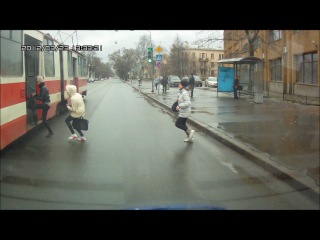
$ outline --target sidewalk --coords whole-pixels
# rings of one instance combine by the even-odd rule
[[[216,88],[196,87],[194,91],[194,97],[192,100],[192,115],[188,121],[191,124],[196,128],[196,132],[200,131],[204,132],[227,145],[270,172],[275,176],[287,182],[300,191],[309,190],[313,198],[319,199],[319,187],[320,183],[319,178],[319,106],[303,105],[270,98],[263,98],[262,103],[256,103],[255,100],[246,95],[240,94],[240,99],[233,99],[233,93],[217,93]],[[152,85],[150,80],[144,80],[140,87],[137,80],[129,80],[125,82],[130,85],[152,100],[157,102],[169,112],[175,115],[171,110],[171,106],[177,97],[179,91],[177,87],[172,87],[164,94],[156,89],[152,92]]]

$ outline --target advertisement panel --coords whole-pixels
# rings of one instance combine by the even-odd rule
[[[218,69],[218,86],[217,91],[220,92],[233,92],[234,74],[234,68],[232,67],[225,67],[219,66]]]

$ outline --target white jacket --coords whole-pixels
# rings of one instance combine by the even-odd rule
[[[67,85],[66,88],[66,90],[71,102],[71,106],[67,106],[68,110],[72,111],[71,112],[71,116],[75,118],[80,118],[80,117],[85,115],[85,105],[81,94],[77,93],[77,87],[74,85]]]
[[[179,90],[178,100],[178,104],[180,108],[179,113],[179,117],[187,118],[191,116],[191,102],[190,98],[189,91],[188,92],[185,88],[181,88],[183,89]]]

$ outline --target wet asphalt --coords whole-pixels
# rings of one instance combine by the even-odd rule
[[[299,190],[307,189],[311,190],[312,197],[319,198],[319,164],[319,106],[311,105],[307,105],[285,101],[279,98],[271,97],[255,98],[240,92],[240,99],[233,99],[233,92],[217,92],[216,88],[203,87],[196,87],[194,91],[194,96],[192,100],[192,115],[188,121],[189,124],[192,124],[196,131],[202,131],[213,137],[272,173],[280,179],[282,179]],[[161,87],[157,89],[152,84],[150,80],[145,80],[139,85],[137,80],[126,80],[125,83],[129,84],[138,91],[162,106],[165,109],[172,114],[176,114],[171,111],[171,106],[177,97],[179,91],[177,87],[171,87],[163,94]]]

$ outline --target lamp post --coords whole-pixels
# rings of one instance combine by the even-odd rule
[[[152,73],[151,77],[152,91],[153,93],[154,91],[153,78],[154,72],[153,63],[154,65],[153,61],[153,57],[152,55],[152,60],[151,65],[152,63],[151,68],[151,75]],[[147,30],[145,31],[148,31],[150,34],[150,46],[152,49],[152,44],[151,31]],[[153,50],[152,53],[153,55]]]

